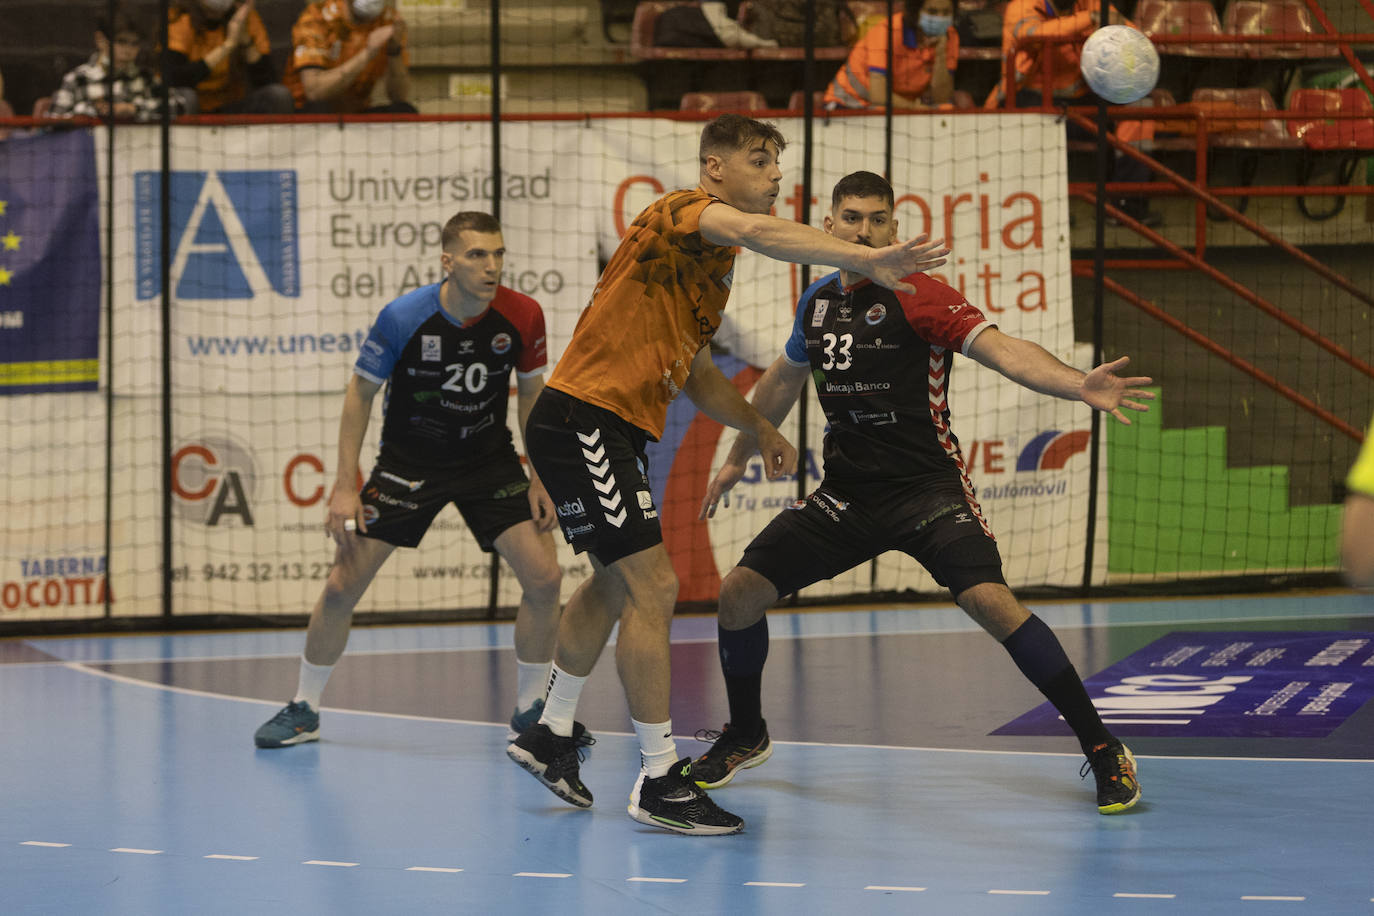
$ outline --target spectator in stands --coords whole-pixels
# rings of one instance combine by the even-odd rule
[[[1005,74],[989,101],[989,107],[1040,107],[1043,103],[1045,84],[1043,54],[1052,54],[1049,89],[1054,104],[1096,104],[1097,96],[1090,91],[1080,74],[1079,63],[1083,42],[1100,26],[1099,0],[1010,0],[1004,12],[1002,46],[1004,56],[1015,52],[1013,68],[1014,91],[1005,84]],[[1123,182],[1148,182],[1152,173],[1142,164],[1117,152],[1109,180]],[[1124,212],[1148,226],[1157,226],[1161,217],[1149,210],[1147,200],[1140,198],[1124,198],[1113,202]],[[1139,140],[1143,132],[1143,123],[1122,121],[1116,127],[1118,138],[1127,141]],[[1049,45],[1018,47],[1017,42],[1031,35],[1073,39]],[[1069,140],[1096,140],[1095,136],[1071,124],[1067,127]],[[1115,8],[1109,8],[1109,24],[1129,24]]]
[[[728,48],[746,49],[764,47],[778,47],[778,41],[761,37],[744,28],[735,18],[739,3],[713,2],[707,1],[695,6],[676,6],[665,10],[656,17],[654,24],[654,45],[666,47]]]
[[[389,0],[317,0],[305,8],[292,29],[292,54],[287,66],[287,80],[298,110],[308,113],[418,113],[408,100],[411,91],[406,23]],[[369,105],[377,82],[383,79],[388,104]]]
[[[1344,505],[1342,537],[1342,564],[1347,581],[1356,587],[1369,588],[1374,587],[1374,424],[1372,422],[1356,461],[1346,480],[1347,494]]]
[[[808,0],[752,0],[748,12],[750,30],[763,39],[772,39],[783,47],[804,47]],[[845,45],[854,25],[854,17],[845,0],[814,0],[813,42],[815,47],[835,47]]]
[[[290,94],[278,80],[270,55],[270,42],[262,19],[254,8],[254,0],[181,0],[173,3],[169,11],[168,54],[167,70],[170,85],[183,89],[188,97],[188,107],[192,112],[221,114],[285,114],[294,111]]]
[[[94,38],[95,52],[90,59],[65,75],[53,99],[47,115],[54,118],[87,117],[108,117],[111,112],[109,72],[113,68],[113,115],[116,120],[152,121],[159,118],[161,107],[160,83],[155,72],[140,59],[144,48],[144,35],[137,22],[127,13],[119,11],[112,21],[106,16],[97,20]],[[173,97],[173,114],[180,113],[180,101]]]
[[[894,107],[922,109],[950,104],[954,89],[953,78],[959,47],[958,33],[953,26],[954,0],[904,0],[903,9],[882,25],[869,28],[861,37],[827,89],[824,100],[827,108],[849,108],[858,109],[885,106],[888,92],[888,44],[892,46],[892,95]]]

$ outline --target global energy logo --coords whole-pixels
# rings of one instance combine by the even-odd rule
[[[239,300],[270,293],[295,299],[300,296],[297,196],[297,182],[295,170],[174,171],[170,177],[171,277],[174,295],[181,300]],[[159,172],[145,171],[135,173],[136,295],[142,301],[162,294],[160,259],[161,182]]]

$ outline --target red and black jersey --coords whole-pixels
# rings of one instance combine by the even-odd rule
[[[391,466],[421,469],[457,469],[483,463],[490,455],[513,447],[506,416],[512,371],[521,376],[541,375],[547,362],[544,319],[537,301],[501,285],[487,310],[462,325],[441,308],[438,283],[406,293],[386,306],[369,332],[353,371],[376,384],[387,384],[379,461]]]
[[[927,477],[960,478],[961,486],[970,493],[957,440],[949,427],[948,386],[953,353],[966,350],[976,336],[992,324],[956,290],[919,272],[905,279],[917,288],[914,294],[899,293],[866,280],[848,289],[841,286],[838,272],[817,280],[802,296],[784,356],[793,366],[809,365],[829,427],[823,443],[826,479],[842,480],[907,479]]]

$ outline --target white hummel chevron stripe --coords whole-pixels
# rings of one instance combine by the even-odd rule
[[[605,515],[606,520],[617,528],[621,527],[626,518],[626,512],[624,508],[622,508],[619,513],[613,516],[607,513]]]
[[[595,446],[600,440],[600,430],[595,428],[590,435],[585,435],[581,433],[577,433],[578,438],[584,445]]]
[[[593,475],[600,478],[605,478],[610,472],[610,466],[609,461],[603,461],[597,464],[588,463],[586,466]]]
[[[607,494],[615,489],[616,482],[613,476],[605,481],[593,480],[593,487],[603,494]]]
[[[601,462],[605,456],[604,445],[598,447],[594,452],[585,448],[581,451],[585,460],[589,462]]]
[[[600,503],[605,509],[613,511],[619,507],[621,503],[621,494],[616,490],[609,499],[604,496],[598,497]]]

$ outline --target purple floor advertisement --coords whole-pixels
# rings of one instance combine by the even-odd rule
[[[1107,727],[1119,736],[1320,738],[1327,736],[1374,695],[1374,632],[1177,632],[1169,634],[1084,681]],[[1054,708],[1047,702],[991,733],[995,735],[1061,735],[1069,732]]]

